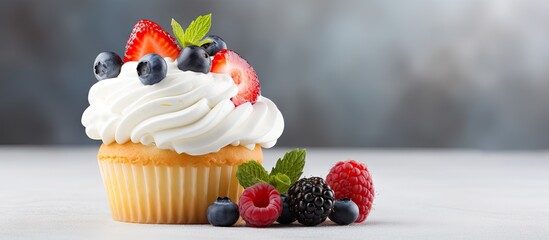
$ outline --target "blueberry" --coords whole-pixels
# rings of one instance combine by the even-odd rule
[[[235,224],[238,220],[240,216],[238,206],[227,197],[222,198],[218,197],[216,201],[208,207],[207,212],[207,218],[208,222],[214,226],[231,226]]]
[[[159,55],[152,53],[144,56],[140,59],[136,69],[138,74],[139,78],[144,85],[151,85],[155,84],[159,82],[166,77],[167,71],[167,65],[164,59]]]
[[[212,40],[212,42],[204,44],[201,47],[205,49],[207,53],[211,56],[215,55],[217,52],[223,49],[227,49],[227,45],[224,40],[220,37],[216,35],[209,35],[204,38],[207,39]]]
[[[296,220],[291,214],[289,207],[289,205],[286,200],[287,195],[283,194],[285,195],[281,195],[282,203],[282,212],[280,216],[278,217],[277,222],[279,222],[281,224],[289,224],[295,221]]]
[[[101,80],[111,78],[118,76],[121,70],[121,67],[123,63],[121,58],[117,54],[113,52],[101,52],[96,58],[94,62],[94,73],[97,80]]]
[[[196,46],[188,46],[182,50],[180,54],[177,59],[177,65],[180,70],[185,71],[190,71],[206,73],[210,72],[211,66],[211,61],[210,57],[204,49],[200,47]]]
[[[337,224],[342,225],[347,225],[352,223],[356,221],[359,215],[359,209],[357,205],[351,200],[347,198],[336,200],[333,206],[332,211],[329,216],[330,220],[331,220]]]

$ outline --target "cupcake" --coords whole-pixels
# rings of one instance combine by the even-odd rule
[[[151,20],[141,20],[136,24],[127,43],[123,61],[115,52],[103,52],[97,56],[94,66],[94,74],[99,81],[91,87],[88,98],[90,105],[83,114],[82,121],[89,138],[102,141],[98,155],[98,163],[106,190],[113,219],[118,221],[141,223],[163,223],[180,224],[207,223],[206,214],[207,207],[219,197],[228,197],[237,203],[243,190],[236,177],[237,166],[248,161],[263,162],[262,149],[273,147],[283,131],[284,123],[282,115],[274,103],[261,95],[259,82],[253,68],[238,54],[228,49],[226,44],[220,37],[206,34],[210,27],[211,15],[197,17],[185,30],[175,21],[171,20],[176,39]]]

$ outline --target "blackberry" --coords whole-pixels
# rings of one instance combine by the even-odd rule
[[[290,207],[290,213],[296,218],[298,222],[304,225],[311,226],[317,225],[325,221],[332,209],[334,202],[334,193],[330,187],[326,184],[322,178],[318,177],[312,177],[310,178],[302,178],[292,185],[288,191],[288,195],[287,200]]]

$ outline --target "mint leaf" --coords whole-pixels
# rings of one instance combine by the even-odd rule
[[[201,46],[207,43],[213,42],[213,40],[209,39],[202,39],[197,45],[197,46]]]
[[[236,176],[239,181],[240,185],[246,188],[260,182],[268,183],[270,179],[268,173],[261,164],[255,161],[249,161],[238,166]]]
[[[190,24],[185,31],[184,39],[185,45],[186,46],[191,45],[195,45],[199,46],[200,41],[204,38],[210,29],[211,25],[211,13],[206,15],[200,16],[196,19],[190,23]]]
[[[173,32],[177,40],[182,48],[193,45],[194,46],[200,46],[213,41],[209,39],[203,39],[206,35],[210,29],[211,25],[211,14],[207,14],[199,17],[190,23],[190,25],[184,31],[182,26],[174,19],[172,19],[171,24]]]
[[[279,192],[281,194],[283,194],[287,192],[290,187],[292,183],[290,178],[285,174],[281,173],[277,173],[277,174],[269,176],[269,183],[275,187]]]
[[[184,31],[180,24],[174,19],[172,18],[171,24],[173,32],[180,45],[184,47],[184,35],[185,37]]]
[[[295,149],[286,153],[283,158],[278,160],[274,168],[272,168],[270,175],[272,176],[280,173],[287,175],[290,179],[292,184],[298,180],[302,174],[305,163],[306,151],[305,149]]]

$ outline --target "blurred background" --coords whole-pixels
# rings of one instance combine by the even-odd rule
[[[0,120],[0,144],[99,144],[86,136],[79,118],[86,107],[88,90],[96,81],[92,72],[93,60],[100,51],[114,51],[123,56],[125,44],[135,22],[144,18],[154,20],[171,32],[170,21],[172,17],[185,24],[202,14],[213,13],[211,33],[222,36],[232,50],[236,50],[254,66],[260,78],[263,93],[277,104],[285,118],[286,128],[277,146],[423,147],[495,149],[549,149],[549,0],[490,0],[338,1],[196,1],[62,0],[45,1],[33,0],[1,0],[0,17]]]

